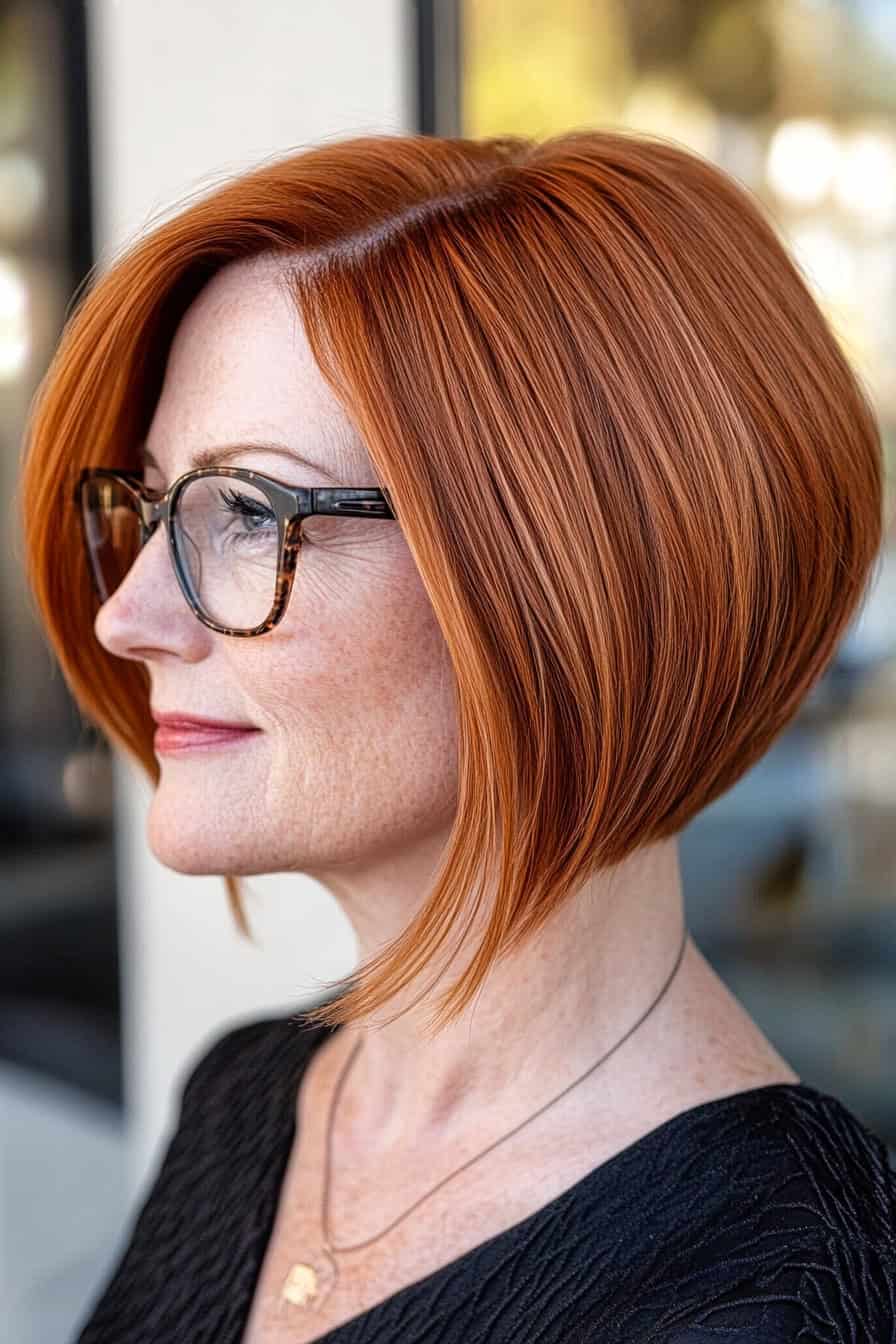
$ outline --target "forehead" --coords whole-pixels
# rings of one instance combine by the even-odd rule
[[[310,350],[300,315],[287,290],[281,262],[255,258],[226,266],[211,279],[186,311],[177,328],[168,354],[161,392],[145,440],[146,453],[160,465],[185,467],[189,455],[246,438],[286,442],[300,454],[304,447],[315,450],[307,455],[343,473],[370,467],[365,447],[348,415],[323,378]]]

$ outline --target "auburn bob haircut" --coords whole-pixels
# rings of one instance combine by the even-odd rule
[[[455,823],[427,902],[398,938],[335,988],[344,991],[310,1016],[333,1025],[369,1015],[421,974],[485,889],[490,893],[482,939],[430,1022],[441,1027],[470,1003],[495,959],[533,933],[594,870],[620,862],[636,848],[676,834],[762,756],[824,670],[870,583],[884,528],[881,436],[869,398],[757,198],[713,164],[661,136],[584,128],[547,139],[367,135],[314,146],[226,180],[127,248],[78,300],[30,409],[20,495],[29,581],[51,644],[82,714],[158,779],[145,669],[107,654],[93,635],[95,607],[70,493],[82,466],[132,466],[156,404],[172,334],[190,302],[220,266],[264,252],[283,253],[287,281],[321,372],[362,435],[433,605],[454,667],[460,773]],[[236,877],[224,877],[240,931],[250,937]]]

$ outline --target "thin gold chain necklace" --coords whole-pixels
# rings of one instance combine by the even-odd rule
[[[327,1125],[325,1173],[322,1206],[322,1255],[326,1260],[303,1261],[292,1264],[283,1282],[280,1295],[281,1310],[288,1306],[311,1307],[316,1311],[329,1295],[338,1278],[338,1269],[334,1255],[362,1249],[381,1239],[445,1184],[520,1130],[579,1084],[624,1043],[654,1009],[669,987],[681,964],[688,936],[686,923],[676,961],[663,986],[645,1011],[616,1043],[578,1078],[517,1126],[440,1181],[383,1230],[371,1237],[352,1245],[334,1245],[330,1234],[329,1205],[332,1130],[337,1101],[362,1043],[358,1041],[342,1068],[333,1093]]]

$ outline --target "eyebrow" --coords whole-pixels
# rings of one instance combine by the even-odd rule
[[[344,484],[335,475],[319,463],[307,458],[296,450],[278,442],[253,441],[221,445],[195,451],[190,460],[190,468],[206,468],[222,465],[241,455],[262,452],[275,454],[290,460],[293,464],[303,466],[322,475],[336,485]],[[150,451],[141,442],[138,447],[138,456],[142,463],[161,469]]]

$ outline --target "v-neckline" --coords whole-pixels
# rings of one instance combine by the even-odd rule
[[[309,1344],[347,1344],[350,1334],[375,1319],[400,1309],[412,1295],[425,1294],[491,1252],[510,1250],[515,1243],[525,1240],[540,1223],[548,1223],[581,1200],[592,1197],[600,1186],[612,1182],[623,1169],[639,1156],[647,1156],[674,1134],[711,1113],[774,1096],[801,1095],[819,1102],[827,1096],[803,1081],[768,1083],[695,1104],[665,1119],[598,1164],[536,1210],[466,1250],[444,1264],[405,1285],[309,1342]],[[285,1019],[289,1029],[297,1034],[301,1048],[294,1068],[284,1070],[285,1087],[276,1102],[283,1106],[282,1127],[278,1127],[275,1156],[266,1169],[274,1174],[271,1209],[262,1235],[258,1239],[253,1273],[248,1283],[241,1330],[245,1331],[269,1242],[273,1233],[287,1164],[296,1137],[298,1088],[315,1052],[340,1028],[327,1025],[302,1025],[300,1012]]]

